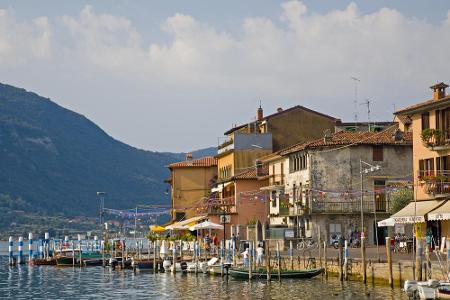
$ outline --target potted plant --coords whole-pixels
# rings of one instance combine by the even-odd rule
[[[442,143],[441,142],[443,136],[443,132],[439,129],[436,129],[433,131],[433,135],[434,143],[438,145]]]
[[[421,134],[421,138],[425,145],[429,146],[431,145],[431,140],[433,136],[434,132],[434,130],[429,128],[427,128],[423,130]]]

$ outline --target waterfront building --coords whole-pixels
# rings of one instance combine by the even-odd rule
[[[447,84],[441,82],[430,87],[432,91],[432,98],[397,111],[395,115],[402,125],[412,131],[413,137],[413,172],[417,190],[415,194],[417,203],[413,202],[393,216],[397,223],[411,223],[415,222],[422,225],[418,228],[418,236],[425,236],[425,230],[431,232],[438,245],[442,236],[450,237],[450,128],[450,96],[446,94]]]
[[[218,145],[217,164],[218,182],[212,190],[211,198],[215,201],[215,206],[227,210],[225,220],[233,231],[228,230],[227,237],[233,233],[237,234],[239,229],[249,223],[265,224],[268,219],[268,202],[259,202],[257,211],[265,211],[265,214],[259,213],[251,216],[247,215],[244,199],[251,199],[243,195],[254,194],[254,198],[265,197],[260,191],[260,187],[267,185],[267,178],[258,176],[258,170],[262,172],[260,158],[279,150],[297,143],[320,137],[324,130],[333,130],[335,125],[340,120],[301,106],[295,106],[285,110],[279,108],[276,113],[267,116],[263,116],[263,109],[259,107],[254,121],[237,126],[225,132],[225,139]],[[210,211],[209,215],[213,216],[222,213],[216,210],[214,214]],[[246,236],[244,232],[238,232],[241,237]]]
[[[322,240],[329,242],[335,236],[359,237],[361,224],[361,193],[363,197],[364,230],[369,243],[374,243],[376,235],[381,245],[385,242],[386,228],[379,228],[375,234],[376,225],[375,221],[386,219],[390,214],[389,186],[401,182],[407,185],[411,179],[412,159],[412,134],[401,132],[395,124],[381,132],[359,132],[340,131],[334,134],[327,132],[322,138],[291,146],[263,159],[268,164],[270,185],[264,189],[270,189],[270,233],[283,238],[316,237],[321,236]],[[363,164],[363,171],[367,167],[366,163],[380,168],[363,176],[363,185],[361,190],[361,160]]]
[[[197,159],[193,159],[191,154],[187,154],[185,161],[178,162],[170,164],[168,167],[171,173],[169,179],[165,181],[170,184],[171,188],[172,221],[178,221],[188,219],[196,216],[197,212],[197,209],[210,194],[211,187],[217,179],[217,162],[216,158],[209,156]]]

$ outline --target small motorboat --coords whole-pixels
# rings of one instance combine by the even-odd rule
[[[37,265],[35,266],[42,265],[56,265],[56,259],[54,258],[36,258],[32,260],[32,265]]]
[[[313,269],[293,270],[283,270],[279,273],[281,278],[310,278],[314,277],[323,273],[325,269],[323,268],[317,268]],[[229,275],[234,278],[241,279],[249,279],[249,271],[247,267],[243,268],[233,268],[233,267],[228,270]],[[267,279],[267,270],[262,268],[258,268],[252,271],[252,279],[262,278]],[[271,270],[271,278],[278,278],[278,270]]]

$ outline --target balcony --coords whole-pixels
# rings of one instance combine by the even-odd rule
[[[308,207],[300,206],[293,206],[295,207],[291,207],[290,210],[289,215],[292,216],[301,216],[305,215],[309,213],[309,209]]]
[[[285,181],[285,175],[283,174],[273,174],[269,176],[269,186],[283,186]]]
[[[433,129],[427,128],[422,131],[421,136],[424,146],[431,150],[436,151],[450,150],[450,132],[449,130]]]
[[[423,189],[424,192],[430,196],[436,199],[450,197],[450,171],[429,171],[427,172],[419,172],[419,184]]]
[[[232,214],[237,212],[236,209],[235,198],[233,195],[232,197],[222,198],[213,199],[209,199],[206,206],[206,212],[210,215]]]
[[[221,154],[231,150],[272,150],[272,133],[243,133],[235,132],[232,137],[228,137],[225,141],[218,146],[218,154]]]
[[[347,201],[341,201],[323,200],[321,201],[316,201],[312,203],[311,213],[330,214],[340,213],[343,214],[353,214],[361,212],[361,202],[357,200]],[[390,202],[386,200],[363,200],[363,213],[385,212],[389,212],[390,208]]]

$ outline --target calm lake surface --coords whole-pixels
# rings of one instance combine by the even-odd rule
[[[324,299],[407,299],[400,289],[393,289],[383,286],[364,285],[358,282],[350,282],[342,283],[334,278],[325,279],[321,276],[308,280],[284,280],[280,283],[275,281],[268,283],[264,280],[256,280],[252,282],[230,279],[223,279],[219,276],[212,276],[201,274],[178,274],[165,273],[155,274],[147,272],[134,274],[132,270],[118,271],[100,267],[81,268],[75,267],[61,268],[50,266],[32,266],[24,265],[12,267],[8,267],[7,247],[3,241],[0,245],[0,276],[0,299],[7,299],[162,299]]]

